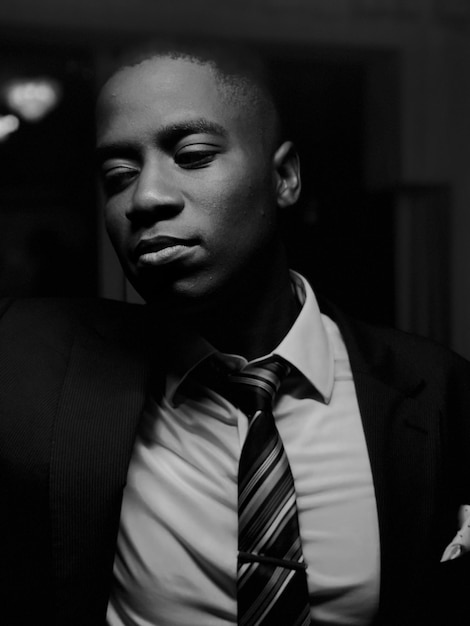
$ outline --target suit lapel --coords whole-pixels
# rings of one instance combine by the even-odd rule
[[[58,614],[66,624],[85,623],[96,609],[105,610],[118,526],[122,494],[138,421],[144,404],[149,368],[142,352],[126,346],[126,342],[113,340],[100,334],[81,331],[76,335],[57,413],[51,460],[50,493],[53,556],[58,589]]]
[[[392,619],[401,619],[401,623],[407,623],[405,616],[407,606],[415,606],[422,573],[426,568],[432,529],[431,522],[436,505],[436,487],[438,483],[437,450],[440,444],[438,425],[435,408],[427,405],[426,396],[426,382],[415,372],[403,372],[396,363],[395,352],[386,334],[352,322],[335,311],[332,316],[336,319],[348,349],[370,460],[376,495],[381,547],[381,585],[378,624],[397,623]],[[410,590],[406,598],[403,590]]]
[[[407,623],[404,617],[405,608],[413,603],[413,596],[418,596],[417,585],[422,574],[431,527],[430,521],[433,517],[436,475],[433,460],[432,434],[417,420],[413,420],[413,416],[419,416],[422,409],[418,400],[409,397],[362,372],[357,372],[354,379],[370,458],[376,496],[380,536],[381,567],[380,614],[379,624],[386,623],[384,616],[391,619],[399,607],[403,623]],[[398,606],[396,597],[401,597]],[[409,593],[405,598],[404,589]],[[424,483],[423,476],[428,476]]]

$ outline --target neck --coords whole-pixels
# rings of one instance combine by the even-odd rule
[[[245,285],[235,292],[231,291],[230,295],[225,298],[221,297],[214,306],[191,319],[190,326],[211,343],[214,347],[223,352],[241,355],[250,360],[271,352],[282,340],[293,324],[300,310],[300,306],[293,292],[287,267],[279,272],[271,272],[256,284]]]

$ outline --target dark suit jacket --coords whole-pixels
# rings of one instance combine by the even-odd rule
[[[146,307],[103,301],[44,300],[3,301],[0,322],[0,620],[6,626],[34,625],[87,626],[104,625],[123,490],[137,426],[148,384],[160,384],[158,339],[165,336],[165,325]],[[349,352],[372,468],[378,507],[381,548],[381,595],[377,624],[398,626],[426,624],[456,625],[470,622],[458,616],[467,603],[470,561],[466,556],[448,563],[439,563],[441,554],[457,530],[457,507],[470,501],[470,364],[447,350],[422,339],[387,329],[376,329],[351,320],[335,310],[326,311],[339,325]]]

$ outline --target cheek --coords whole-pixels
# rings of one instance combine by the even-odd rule
[[[115,239],[114,238],[118,229],[117,228],[116,213],[111,209],[105,206],[104,215],[104,221],[107,232],[111,239]]]
[[[237,225],[253,223],[259,220],[265,220],[271,217],[275,203],[275,199],[271,193],[271,187],[270,183],[250,173],[245,172],[240,175],[234,175],[218,182],[205,194],[208,200],[206,206],[210,212],[210,216],[217,224],[222,223]]]
[[[110,206],[105,206],[104,217],[105,227],[111,241],[115,247],[124,247],[126,236],[126,220],[118,209],[113,204]]]
[[[260,164],[251,168],[249,173],[245,175],[241,183],[243,186],[243,207],[248,212],[252,211],[260,218],[269,218],[274,213],[276,205],[276,199],[274,193],[271,176],[266,172],[265,164]]]

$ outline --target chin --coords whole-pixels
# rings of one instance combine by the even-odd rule
[[[175,281],[160,281],[153,281],[151,285],[146,284],[144,285],[140,282],[133,283],[134,288],[149,305],[157,306],[163,312],[167,312],[173,314],[188,315],[197,311],[202,311],[207,309],[211,301],[213,301],[213,296],[204,289],[199,281],[193,281],[189,282],[185,280]]]

